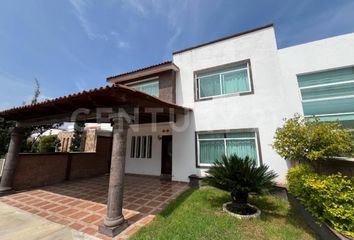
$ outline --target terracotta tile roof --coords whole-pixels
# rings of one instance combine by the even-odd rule
[[[141,107],[150,106],[160,106],[164,108],[173,108],[181,113],[185,110],[189,111],[190,109],[160,99],[135,89],[119,84],[113,84],[76,93],[32,104],[11,108],[6,110],[0,111],[0,117],[11,120],[24,120],[31,119],[35,117],[43,117],[60,112],[68,112],[76,110],[78,108],[112,107],[122,104],[133,104]],[[98,104],[98,99],[101,103]]]
[[[113,76],[109,77],[107,77],[107,81],[111,79],[124,76],[132,74],[139,72],[145,71],[153,68],[160,67],[164,65],[167,65],[172,64],[172,61],[167,61],[160,63],[156,64],[146,67],[138,69],[128,72]]]
[[[34,104],[28,104],[16,107],[15,107],[1,111],[0,112],[0,117],[4,116],[7,112],[8,113],[19,110],[27,109],[35,106],[39,106],[57,102],[58,101],[60,101],[72,98],[72,97],[76,97],[87,94],[92,93],[98,91],[102,91],[108,89],[112,87],[111,85],[106,85],[108,86],[105,86],[88,90],[86,90],[76,93],[70,94],[52,99],[48,99],[43,101],[38,102]]]

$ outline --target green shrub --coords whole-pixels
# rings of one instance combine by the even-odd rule
[[[75,122],[74,129],[74,133],[71,144],[70,149],[70,151],[75,152],[80,152],[82,147],[82,140],[84,133],[85,123],[83,122]]]
[[[39,144],[38,143],[39,152],[43,153],[50,152],[55,152],[58,148],[60,145],[60,141],[57,136],[58,135],[51,135],[47,136],[44,136],[40,137]]]
[[[308,161],[322,160],[336,156],[350,156],[354,148],[353,135],[348,130],[341,128],[341,125],[337,122],[321,122],[317,119],[310,121],[303,118],[296,114],[293,118],[285,120],[283,127],[277,129],[275,134],[273,147],[279,155],[288,160],[310,160]]]
[[[22,148],[21,147],[21,152],[32,153],[40,152],[39,151],[39,141],[35,141],[31,139],[26,139],[28,140],[23,141]]]
[[[248,157],[241,158],[236,155],[232,155],[230,156],[223,156],[221,160],[216,160],[213,165],[208,171],[208,176],[203,180],[208,184],[231,193],[231,197],[233,204],[240,208],[244,208],[247,207],[248,199],[249,192],[261,193],[266,192],[275,186],[274,179],[278,176],[275,172],[271,170],[265,165],[257,166],[256,162]]]
[[[14,126],[15,126],[15,122],[8,121],[4,120],[6,119],[0,118],[0,158],[4,157],[8,150],[8,146],[10,141],[11,131]]]
[[[320,221],[329,223],[337,231],[349,236],[354,237],[354,177],[350,179],[346,176],[341,175],[340,173],[328,176],[322,176],[315,173],[309,166],[303,164],[289,170],[287,177],[289,192],[298,198],[308,211]]]
[[[287,174],[288,190],[288,191],[298,198],[300,200],[307,196],[304,192],[304,188],[303,187],[305,183],[305,182],[311,175],[315,175],[312,169],[309,165],[305,164],[301,164],[296,167],[290,168]]]

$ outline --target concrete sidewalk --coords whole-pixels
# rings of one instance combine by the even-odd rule
[[[77,231],[65,226],[52,222],[40,217],[22,210],[15,208],[3,203],[0,203],[0,239],[3,240],[14,240],[12,239],[20,240],[24,239],[29,240],[45,239],[56,240],[69,240],[73,239],[78,240],[96,240],[97,238],[85,234]]]

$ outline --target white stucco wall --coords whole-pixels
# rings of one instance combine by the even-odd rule
[[[193,108],[193,114],[190,115],[191,123],[188,129],[183,132],[173,133],[173,180],[188,181],[188,175],[196,173],[203,175],[204,170],[196,167],[195,131],[258,128],[262,153],[262,161],[278,173],[280,183],[284,180],[287,169],[287,163],[277,155],[271,146],[276,128],[280,126],[287,110],[286,105],[286,96],[284,92],[284,81],[282,81],[278,58],[278,54],[273,27],[238,37],[177,54],[173,55],[173,62],[181,69],[177,75],[176,90],[177,104]],[[194,72],[199,70],[218,66],[229,63],[241,61],[250,58],[254,89],[254,94],[241,96],[221,97],[216,99],[194,102]],[[180,124],[182,117],[176,122]]]
[[[291,117],[296,113],[302,114],[301,98],[296,76],[298,74],[354,65],[354,34],[349,34],[277,50],[275,36],[273,28],[267,28],[262,30],[219,42],[173,55],[173,61],[180,69],[176,77],[176,104],[194,109],[190,114],[183,116],[177,116],[176,126],[171,126],[169,123],[157,126],[157,131],[151,131],[151,125],[141,126],[137,133],[130,129],[128,134],[126,172],[130,173],[154,175],[158,176],[161,172],[161,143],[157,135],[163,135],[162,130],[169,129],[173,137],[172,179],[176,181],[189,181],[188,176],[192,174],[205,175],[205,169],[196,167],[196,150],[195,133],[199,131],[258,128],[259,134],[262,162],[278,173],[278,182],[284,183],[289,164],[275,152],[271,146],[276,128],[282,126],[284,118]],[[231,96],[216,98],[212,100],[194,101],[194,71],[250,59],[254,90],[254,94],[241,96]],[[153,135],[152,159],[130,159],[130,143],[132,135]]]
[[[278,52],[283,79],[286,86],[284,90],[288,100],[288,107],[303,115],[303,111],[301,101],[301,95],[298,87],[297,78],[297,74],[309,73],[319,71],[350,66],[354,66],[354,33],[351,33],[308,43],[282,49],[281,48]],[[292,113],[289,111],[288,115]]]
[[[161,172],[161,141],[158,136],[168,135],[172,135],[171,130],[169,126],[169,122],[164,124],[157,124],[156,129],[155,129],[149,124],[136,125],[132,125],[128,130],[126,158],[125,172],[128,173],[149,175],[160,176]],[[132,136],[147,136],[152,135],[152,158],[131,158],[130,156],[131,144],[131,140]],[[167,129],[170,132],[166,132]]]

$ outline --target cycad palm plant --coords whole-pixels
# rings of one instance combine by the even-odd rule
[[[236,155],[232,155],[228,157],[224,155],[221,160],[216,160],[213,166],[207,171],[208,175],[204,181],[208,184],[217,188],[230,192],[233,205],[239,209],[243,209],[247,208],[248,202],[248,196],[250,192],[259,193],[264,193],[272,189],[275,185],[274,179],[278,176],[274,171],[268,170],[268,166],[264,165],[257,166],[256,162],[248,157],[241,158]]]

